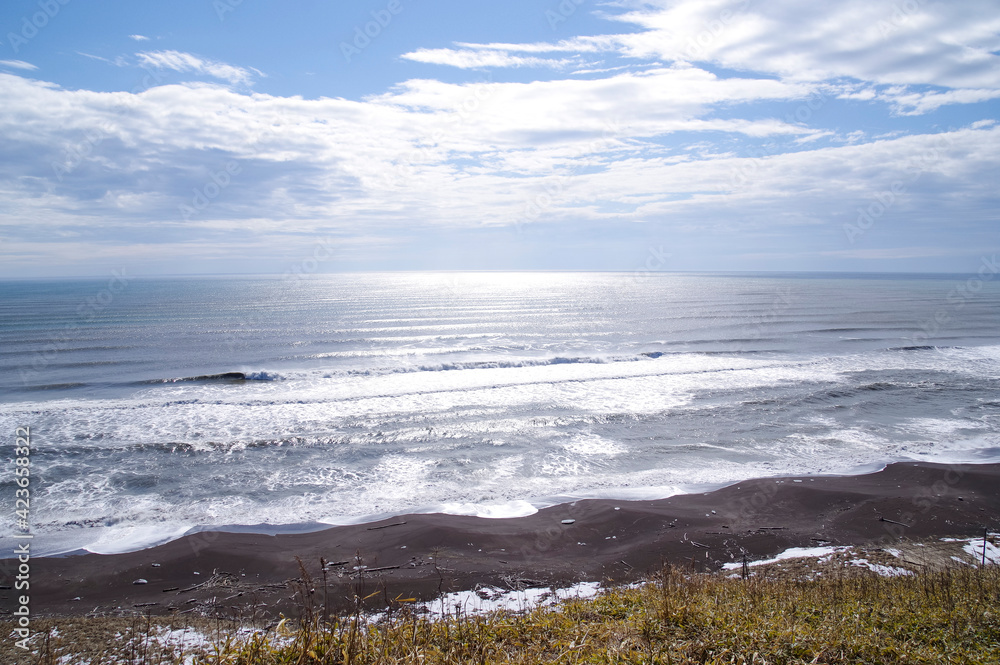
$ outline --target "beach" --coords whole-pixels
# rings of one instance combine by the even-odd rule
[[[97,285],[83,281],[5,283],[0,338],[0,429],[30,433],[29,511],[0,535],[6,587],[16,568],[15,548],[30,538],[32,615],[294,615],[301,579],[334,609],[377,609],[398,598],[428,600],[450,591],[620,583],[641,580],[668,562],[701,572],[774,556],[792,547],[888,547],[893,541],[977,536],[995,527],[1000,419],[996,322],[1000,292],[987,287],[934,339],[919,336],[925,317],[941,306],[955,282],[947,276],[664,274],[637,281],[622,273],[336,274],[294,284],[270,277],[133,280],[95,320],[78,320],[77,307]],[[6,487],[15,488],[14,460],[10,458]],[[0,589],[12,607],[15,589]]]
[[[1000,348],[996,335],[1000,293],[991,286],[965,305],[946,331],[922,338],[922,324],[946,301],[955,281],[946,276],[662,274],[638,281],[622,273],[334,274],[291,285],[278,278],[135,279],[98,318],[81,320],[76,310],[101,284],[72,281],[4,283],[0,324],[0,431],[30,428],[33,558],[80,551],[111,555],[148,549],[196,531],[213,532],[245,524],[268,534],[372,522],[394,515],[426,513],[496,518],[528,517],[540,509],[587,499],[643,501],[716,489],[752,478],[850,475],[901,461],[971,464],[998,462]],[[17,546],[12,530],[0,528],[0,552]],[[13,490],[13,460],[4,481]]]
[[[302,581],[313,590],[326,586],[325,600],[332,612],[355,609],[357,597],[370,596],[361,606],[374,611],[399,598],[433,599],[442,593],[483,588],[565,587],[578,582],[623,583],[642,580],[668,563],[703,572],[719,570],[727,563],[765,559],[795,546],[850,545],[870,549],[892,548],[902,542],[978,536],[1000,528],[1000,465],[947,465],[897,462],[878,472],[855,476],[808,476],[751,480],[703,494],[687,494],[651,501],[582,500],[545,508],[530,516],[502,519],[436,514],[402,515],[371,523],[335,527],[310,533],[269,535],[254,533],[201,532],[156,547],[117,555],[88,554],[32,560],[32,610],[40,616],[170,615],[185,612],[232,617],[271,616],[296,610]],[[319,561],[328,563],[325,578]]]

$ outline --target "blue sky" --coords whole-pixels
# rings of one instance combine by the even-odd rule
[[[129,1],[9,0],[0,14],[0,277],[102,275],[124,268],[134,274],[430,269],[974,271],[1000,248],[1000,7],[992,0],[851,0],[835,3],[772,0],[479,2],[392,0],[355,2],[232,0]]]

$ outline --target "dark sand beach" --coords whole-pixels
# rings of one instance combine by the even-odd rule
[[[355,596],[369,596],[364,606],[377,609],[388,599],[411,596],[427,601],[442,592],[473,589],[480,585],[505,587],[563,585],[584,581],[625,582],[639,579],[668,562],[708,571],[743,558],[762,559],[793,547],[829,545],[891,546],[902,539],[925,540],[949,536],[972,537],[1000,527],[1000,465],[944,465],[898,462],[879,472],[860,476],[765,479],[748,481],[711,492],[651,501],[584,500],[551,507],[527,517],[500,520],[436,514],[407,515],[367,524],[336,527],[303,534],[199,533],[150,549],[120,555],[84,555],[32,560],[31,601],[34,614],[54,616],[130,613],[221,612],[230,617],[292,610],[301,573],[297,560],[301,560],[319,592],[323,584],[319,559],[329,562],[326,581],[330,609],[352,608]],[[7,602],[14,592],[5,589],[0,594]]]

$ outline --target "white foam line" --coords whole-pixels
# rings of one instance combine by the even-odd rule
[[[166,529],[161,525],[154,524],[134,527],[110,528],[99,533],[98,539],[80,548],[92,553],[105,555],[128,553],[150,548],[181,538],[191,530],[190,526],[176,526]]]

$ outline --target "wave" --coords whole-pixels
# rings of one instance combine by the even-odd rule
[[[22,356],[26,353],[25,349],[6,350],[17,345],[30,345],[37,346],[45,344],[53,344],[52,339],[45,339],[31,338],[25,339],[4,340],[5,349],[0,350],[0,357],[5,356]],[[96,346],[84,346],[60,348],[58,352],[63,353],[90,352],[97,351],[118,351],[135,349],[140,347],[124,345],[98,345]]]
[[[892,390],[902,388],[908,388],[913,386],[904,385],[882,381],[861,385],[856,388],[857,392]]]
[[[190,377],[154,379],[135,382],[135,385],[145,385],[175,383],[190,382],[202,382],[225,381],[237,382],[240,381],[271,381],[280,380],[284,378],[277,374],[264,371],[256,372],[228,372]]]
[[[629,355],[587,356],[559,356],[543,358],[525,358],[505,360],[474,360],[405,366],[356,369],[347,370],[343,373],[352,376],[370,376],[401,373],[434,372],[486,369],[510,369],[575,364],[609,364],[653,361],[665,357],[698,356],[746,356],[777,352],[772,350],[740,350],[738,351],[647,351]],[[336,372],[326,372],[327,377]]]
[[[370,376],[405,373],[454,371],[482,369],[506,369],[547,366],[566,364],[605,364],[617,362],[633,362],[647,359],[638,356],[628,357],[563,357],[511,360],[484,360],[397,367],[389,367],[348,370],[344,373],[350,376]]]
[[[283,379],[282,375],[261,371],[259,372],[231,372],[180,378],[165,378],[136,381],[119,384],[95,382],[66,382],[46,384],[25,385],[17,388],[18,391],[31,392],[56,391],[98,387],[107,387],[117,385],[144,386],[191,382],[203,383],[214,382],[274,381]],[[108,363],[89,363],[94,365]]]
[[[607,365],[621,363],[647,362],[662,359],[689,356],[718,357],[742,357],[784,355],[782,350],[772,349],[695,350],[681,348],[667,351],[658,350],[642,351],[631,354],[563,356],[528,358],[523,357],[474,359],[433,363],[385,365],[372,367],[339,369],[335,367],[305,370],[290,369],[279,372],[268,370],[248,372],[233,372],[178,378],[165,378],[136,382],[137,385],[166,384],[196,382],[282,381],[298,379],[349,377],[367,377],[428,372],[448,372],[468,370],[501,369],[511,369],[581,364]],[[933,350],[947,347],[899,347],[887,351]],[[473,354],[487,349],[477,348],[448,351],[447,354],[462,352]],[[373,360],[385,362],[387,358],[368,356]],[[742,341],[734,339],[722,341],[735,342]]]
[[[45,384],[25,386],[19,389],[21,390],[31,392],[37,391],[58,390],[65,390],[85,387],[90,384],[71,382],[69,383]]]
[[[868,332],[909,332],[912,328],[901,326],[856,326],[854,327],[832,327],[803,330],[799,332],[808,334],[813,333],[849,333]]]

